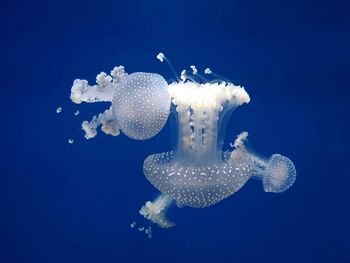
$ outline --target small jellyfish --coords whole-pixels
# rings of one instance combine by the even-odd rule
[[[80,114],[80,111],[78,110],[74,112],[75,117],[76,116]]]
[[[260,154],[253,151],[247,140],[248,132],[244,132],[239,134],[236,141],[235,140],[234,147],[236,148],[235,152],[245,155],[252,160],[253,168],[253,176],[257,178],[262,180],[263,186],[265,192],[269,192],[280,193],[285,191],[292,186],[296,178],[296,170],[294,165],[292,161],[288,158],[282,155],[278,154],[274,154],[269,158],[264,157]]]
[[[74,139],[69,138],[68,141],[69,144],[73,144],[74,143]]]
[[[86,102],[111,102],[110,108],[82,124],[86,139],[94,138],[97,133],[97,127],[101,126],[102,131],[113,136],[119,135],[121,131],[132,139],[143,140],[151,138],[160,132],[164,126],[170,114],[170,106],[173,125],[173,134],[172,149],[166,152],[152,154],[145,159],[143,166],[143,172],[148,181],[162,193],[153,201],[147,201],[141,208],[139,212],[142,216],[163,228],[169,228],[175,225],[166,215],[171,205],[175,204],[179,207],[187,207],[201,208],[214,205],[238,191],[251,178],[257,178],[261,179],[265,191],[278,193],[286,190],[294,183],[296,176],[296,170],[291,160],[279,154],[274,154],[269,158],[264,157],[252,150],[247,141],[248,133],[244,132],[239,134],[229,150],[223,150],[223,144],[225,137],[227,124],[233,111],[238,107],[250,103],[250,98],[244,87],[239,86],[222,79],[215,79],[209,82],[199,75],[195,66],[191,66],[192,76],[187,76],[185,69],[181,73],[180,78],[176,76],[177,80],[169,84],[159,74],[138,72],[130,74],[126,73],[123,66],[114,68],[109,75],[103,72],[97,75],[96,79],[97,85],[90,86],[87,81],[78,79],[74,81],[70,96],[73,102],[77,103]],[[171,62],[160,52],[157,57],[161,62],[166,61],[174,72]],[[207,67],[204,74],[219,77]],[[147,231],[145,227],[139,227],[138,231]]]
[[[263,184],[265,192],[273,192],[278,193],[283,192],[290,188],[293,185],[296,178],[296,170],[294,165],[292,161],[288,158],[279,154],[274,154],[268,159],[263,159],[255,165],[256,169],[256,174],[262,176]]]

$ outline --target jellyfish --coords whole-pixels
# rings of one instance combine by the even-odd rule
[[[170,95],[167,91],[167,83],[160,74],[138,72],[130,74],[125,73],[124,66],[114,67],[109,76],[103,72],[97,75],[96,79],[97,85],[90,86],[86,80],[76,79],[73,84],[70,97],[73,102],[78,104],[82,102],[112,102],[111,107],[103,113],[93,117],[92,122],[84,121],[81,126],[85,132],[86,139],[94,138],[97,134],[96,128],[102,124],[102,131],[108,134],[115,136],[120,135],[120,130],[129,137],[136,140],[143,140],[151,138],[158,134],[165,124],[168,118],[171,101]]]
[[[90,86],[86,80],[76,79],[73,83],[70,96],[73,103],[106,101],[111,103],[110,108],[82,124],[82,128],[85,132],[85,138],[89,139],[96,136],[98,127],[107,134],[116,136],[122,133],[135,140],[145,140],[153,137],[161,131],[170,116],[172,123],[172,149],[166,152],[150,154],[144,161],[143,172],[146,178],[161,193],[155,200],[146,202],[139,211],[142,216],[163,228],[169,228],[175,225],[166,215],[169,208],[172,204],[181,207],[205,208],[214,205],[238,191],[251,178],[260,179],[262,183],[264,191],[276,193],[284,192],[292,186],[296,178],[296,170],[292,161],[288,158],[279,154],[274,154],[269,158],[263,156],[253,149],[248,142],[248,131],[238,134],[230,150],[222,150],[226,133],[226,127],[232,113],[237,107],[250,102],[250,98],[244,87],[219,79],[208,81],[200,75],[196,67],[191,64],[192,75],[183,70],[180,77],[175,76],[177,80],[169,83],[159,74],[138,72],[127,75],[123,66],[115,67],[108,76],[104,71],[97,75],[96,79],[97,85]],[[161,62],[167,61],[174,72],[173,67],[164,54],[160,53],[156,56]],[[206,67],[204,74],[217,76],[210,69]]]

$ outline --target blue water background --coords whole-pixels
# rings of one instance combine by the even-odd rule
[[[347,166],[349,162],[350,110],[350,25],[348,1],[314,0],[279,1],[275,0],[221,1],[66,1],[4,1],[0,2],[1,112],[0,149],[0,263],[21,262],[49,263],[60,262],[282,262],[350,262],[350,174]],[[170,124],[166,126],[158,136],[147,141],[134,141],[123,135],[115,138],[101,133],[93,140],[85,141],[79,123],[108,108],[108,103],[73,105],[69,99],[70,87],[75,78],[88,79],[92,84],[100,71],[108,72],[116,65],[124,65],[128,72],[144,71],[161,73],[167,80],[173,78],[170,69],[155,58],[160,50],[170,58],[178,72],[192,64],[201,70],[207,67],[246,87],[252,102],[234,111],[228,127],[226,145],[240,132],[246,130],[255,149],[265,155],[280,153],[290,157],[296,165],[298,176],[295,185],[287,192],[280,194],[264,193],[260,181],[249,181],[238,193],[208,209],[173,208],[168,216],[178,224],[174,229],[164,230],[153,226],[153,239],[129,227],[132,221],[148,226],[137,212],[143,203],[156,197],[158,192],[142,175],[143,160],[150,154],[171,149]],[[63,108],[62,114],[55,114],[58,106]],[[82,113],[77,117],[72,114],[78,109]],[[68,144],[68,138],[74,138],[75,144]]]

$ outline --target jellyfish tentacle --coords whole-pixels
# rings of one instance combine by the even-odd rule
[[[122,79],[128,75],[125,71],[124,66],[119,66],[113,68],[109,75],[104,72],[102,72],[96,76],[96,85],[90,86],[87,80],[77,79],[74,81],[71,90],[70,97],[73,103],[79,104],[83,102],[89,103],[98,102],[112,102],[115,91],[117,85]],[[118,136],[120,133],[120,129],[119,125],[116,120],[113,116],[111,107],[104,112],[94,116],[91,121],[83,121],[81,125],[82,129],[85,133],[84,137],[87,139],[91,139],[97,135],[97,128],[101,125],[101,130],[105,133],[114,136]]]
[[[180,79],[173,66],[170,60],[165,56],[164,55],[163,53],[159,53],[157,57],[162,63],[164,59],[165,60],[170,68],[175,78],[179,83]]]
[[[82,102],[92,103],[95,102],[112,102],[117,83],[123,78],[128,75],[125,73],[124,66],[118,66],[111,71],[111,75],[109,75],[104,72],[102,72],[96,76],[96,81],[97,85],[92,85],[94,86],[89,85],[87,80],[78,79],[74,80],[71,90],[70,97],[73,103],[79,104]]]
[[[160,196],[156,198],[153,202],[149,201],[146,202],[141,208],[139,212],[142,215],[147,219],[151,221],[159,226],[163,228],[168,228],[173,227],[176,225],[174,223],[170,221],[166,218],[165,214],[170,205],[172,204],[174,200],[169,196],[164,194],[161,194]]]
[[[86,139],[90,139],[96,136],[97,134],[97,129],[101,124],[101,130],[106,134],[108,134],[114,136],[118,136],[120,133],[120,128],[116,120],[113,116],[111,108],[100,114],[97,116],[95,115],[90,122],[86,121],[85,120],[82,124],[82,129],[84,130]]]

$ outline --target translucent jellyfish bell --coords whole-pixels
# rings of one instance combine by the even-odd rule
[[[265,192],[273,192],[278,193],[283,192],[290,188],[293,184],[296,178],[296,170],[294,165],[292,161],[288,158],[279,154],[274,154],[263,164],[267,164],[265,166],[261,165],[257,166],[262,170],[259,172],[261,175],[263,180],[263,184]],[[257,171],[258,173],[258,168]]]
[[[142,140],[148,139],[156,135],[164,126],[168,118],[171,100],[167,88],[168,85],[164,78],[158,74],[138,72],[129,75],[122,80],[116,87],[115,94],[113,98],[112,105],[113,114],[121,129],[124,134],[133,139]]]
[[[178,206],[187,206],[199,208],[213,205],[236,192],[243,186],[253,173],[253,166],[251,162],[247,161],[243,158],[234,162],[228,156],[220,163],[215,163],[204,165],[182,165],[178,161],[174,160],[172,151],[167,153],[151,155],[144,161],[144,173],[147,179],[159,190],[164,194],[171,196],[176,202]]]

